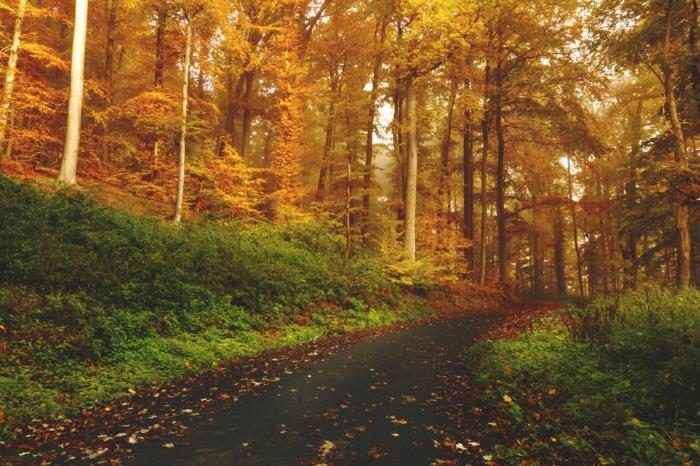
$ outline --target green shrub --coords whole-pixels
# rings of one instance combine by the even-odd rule
[[[342,241],[326,224],[303,223],[278,226],[215,222],[175,226],[151,217],[136,216],[99,206],[84,194],[69,191],[51,194],[0,175],[0,313],[0,406],[9,422],[0,427],[2,436],[12,433],[8,425],[16,425],[33,418],[53,418],[75,414],[80,409],[126,395],[138,386],[170,380],[207,368],[217,361],[255,354],[265,349],[306,341],[347,329],[413,319],[429,314],[407,306],[384,271],[381,259],[354,257],[347,262],[342,259]]]
[[[600,299],[583,308],[570,308],[553,317],[540,320],[531,331],[514,340],[501,340],[479,344],[470,354],[479,360],[474,372],[478,383],[485,391],[488,405],[519,427],[521,438],[557,438],[561,446],[573,452],[587,452],[598,460],[635,464],[681,464],[700,460],[698,441],[700,433],[700,292],[694,289],[677,295],[668,291],[651,289],[612,299]],[[518,456],[518,450],[501,445],[498,450],[503,458],[510,460]],[[512,403],[503,403],[503,394],[513,398]],[[549,455],[545,447],[538,454]]]

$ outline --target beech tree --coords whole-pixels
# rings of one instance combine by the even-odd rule
[[[681,75],[690,71],[691,75],[698,73],[695,46],[695,31],[697,27],[697,6],[683,1],[668,0],[663,2],[623,2],[616,10],[616,15],[606,16],[603,12],[607,2],[598,9],[598,35],[611,56],[624,66],[629,64],[643,66],[655,76],[663,92],[665,103],[665,115],[672,144],[673,164],[673,183],[669,186],[673,191],[671,198],[675,212],[675,227],[677,231],[677,287],[683,290],[690,285],[691,264],[690,204],[694,197],[688,190],[689,161],[686,136],[677,96]],[[609,32],[611,21],[627,20],[628,26],[620,33]],[[687,21],[690,25],[686,30],[674,26]],[[697,94],[691,94],[691,101],[697,101]],[[689,55],[691,62],[687,62]],[[697,82],[697,78],[690,80]]]
[[[66,133],[63,156],[58,181],[65,186],[75,185],[77,181],[77,166],[80,147],[80,136],[83,100],[85,55],[88,13],[88,0],[75,0],[75,17],[71,64],[70,89]]]
[[[650,282],[681,287],[694,285],[699,259],[697,135],[700,129],[700,68],[697,50],[697,10],[693,1],[578,1],[348,0],[102,0],[86,22],[87,1],[23,2],[0,13],[0,38],[8,54],[0,108],[0,137],[5,143],[2,164],[5,173],[30,178],[58,175],[63,184],[75,184],[79,152],[82,177],[140,199],[156,214],[181,220],[203,216],[240,220],[288,222],[322,220],[344,241],[338,256],[348,258],[367,249],[381,250],[398,275],[424,274],[443,281],[467,280],[489,286],[506,286],[522,293],[593,295],[637,288]],[[72,50],[64,33],[74,24]]]
[[[17,64],[20,48],[22,26],[26,12],[27,0],[19,0],[16,11],[16,17],[11,48],[5,75],[2,99],[0,102],[0,144],[6,145],[6,138],[7,126],[11,109],[15,77],[17,69]],[[0,155],[0,159],[5,155],[4,151]]]

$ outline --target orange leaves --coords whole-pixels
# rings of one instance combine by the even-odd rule
[[[64,72],[68,71],[69,67],[69,63],[62,59],[56,50],[48,46],[33,42],[26,42],[21,45],[21,51],[27,54],[32,59],[36,61],[39,66],[48,69],[53,69]]]
[[[191,169],[192,175],[200,178],[202,188],[197,195],[196,206],[197,210],[206,211],[215,211],[239,218],[257,218],[261,216],[260,207],[264,200],[263,191],[265,180],[262,176],[265,171],[248,167],[235,150],[226,144],[222,157],[207,158],[200,164],[193,165]]]

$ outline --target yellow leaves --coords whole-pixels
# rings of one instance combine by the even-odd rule
[[[25,42],[21,44],[21,50],[27,54],[33,59],[39,62],[42,67],[51,69],[52,68],[61,71],[67,71],[69,68],[69,64],[65,60],[61,59],[57,51],[50,47],[38,43],[30,42]]]
[[[179,99],[176,94],[160,90],[158,91],[151,91],[145,92],[134,97],[125,102],[121,108],[124,113],[134,115],[149,115],[155,118],[159,116],[170,114],[176,112],[179,107]]]
[[[507,403],[512,403],[513,401],[513,400],[508,394],[504,394],[502,397],[503,401]]]
[[[319,454],[323,457],[327,456],[328,455],[335,449],[335,445],[333,441],[325,440],[321,446],[319,448]]]
[[[404,419],[398,418],[396,416],[392,415],[386,417],[389,419],[392,424],[399,425],[404,425],[408,424],[408,421]]]
[[[635,417],[631,417],[633,418],[628,419],[625,424],[629,426],[636,427],[640,427],[643,425],[641,420]]]

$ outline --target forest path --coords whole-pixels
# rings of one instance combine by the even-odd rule
[[[255,465],[265,466],[334,464],[339,465],[428,465],[440,458],[440,450],[433,445],[433,426],[439,423],[436,405],[442,401],[436,394],[441,375],[465,347],[472,344],[508,314],[508,312],[462,316],[380,336],[330,356],[326,356],[281,377],[277,383],[256,390],[224,410],[190,424],[186,434],[170,442],[166,440],[142,442],[134,446],[133,464],[153,465],[158,464]]]

